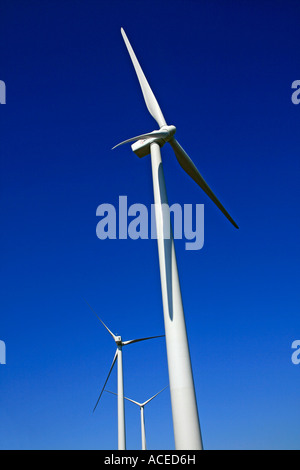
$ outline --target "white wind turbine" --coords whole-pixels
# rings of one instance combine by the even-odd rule
[[[122,341],[121,336],[114,335],[111,331],[99,317],[89,304],[86,302],[98,319],[110,334],[116,343],[117,347],[109,372],[95,406],[93,411],[95,411],[100,400],[102,395],[111,373],[116,361],[118,360],[117,380],[118,396],[118,450],[126,450],[126,443],[125,420],[124,393],[123,368],[122,348],[127,345],[151,339],[163,337],[165,336],[163,335],[142,338],[126,341]]]
[[[142,450],[147,450],[146,441],[145,424],[144,411],[144,407],[156,397],[165,390],[168,386],[166,387],[144,402],[140,403],[129,398],[125,397],[124,398],[129,401],[135,404],[140,407],[141,427],[141,434],[142,446]],[[115,395],[118,396],[116,393],[106,390],[107,392]]]
[[[185,320],[175,251],[170,218],[170,214],[162,208],[168,206],[168,202],[160,149],[165,143],[169,142],[181,167],[200,187],[234,226],[239,228],[205,181],[192,161],[174,137],[176,130],[175,126],[168,126],[156,99],[150,87],[126,35],[122,27],[121,32],[140,84],[145,102],[148,110],[157,123],[160,129],[127,140],[116,146],[126,143],[136,141],[132,146],[132,150],[140,158],[150,154],[151,158],[158,246],[166,341],[173,423],[175,443],[176,449],[203,449],[203,447],[195,391]]]

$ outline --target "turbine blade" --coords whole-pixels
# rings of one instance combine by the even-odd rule
[[[144,139],[153,138],[164,138],[168,136],[170,134],[166,131],[161,131],[157,130],[150,133],[143,134],[126,140],[118,144],[112,148],[112,150],[124,144]]]
[[[93,412],[95,411],[98,404],[100,400],[106,385],[111,373],[117,358],[118,354],[118,350],[116,350],[114,358],[110,369],[107,377],[105,382],[98,399],[95,406],[93,410]]]
[[[158,338],[164,337],[166,335],[158,335],[160,336],[155,336],[143,338],[131,340],[123,342],[122,343],[123,346],[130,344],[136,343],[142,341]]]
[[[134,67],[140,84],[146,105],[148,110],[152,116],[157,122],[160,128],[161,127],[167,124],[156,99],[152,91],[146,78],[138,61],[129,41],[123,28],[121,28],[121,33],[128,51]]]
[[[154,399],[156,397],[161,393],[167,388],[169,387],[167,386],[165,387],[149,399],[142,404],[142,406],[144,406]]]
[[[232,224],[235,228],[239,228],[238,226],[223,206],[205,181],[192,161],[177,141],[177,140],[173,138],[169,141],[174,151],[176,157],[179,163],[183,169],[200,187],[215,204]]]
[[[140,403],[128,398],[124,396],[124,400],[125,399],[139,406],[142,406],[142,404],[140,404]],[[114,392],[108,391],[110,390],[105,390],[105,391],[114,395],[118,396],[118,394]]]
[[[116,342],[116,337],[105,324],[100,318],[90,305],[85,299],[83,299],[87,304],[94,314],[95,314],[98,319],[110,334]]]

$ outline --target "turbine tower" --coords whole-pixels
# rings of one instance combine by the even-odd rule
[[[123,361],[122,348],[127,345],[151,339],[163,337],[165,336],[163,335],[143,338],[126,341],[122,341],[121,336],[114,335],[111,331],[99,317],[90,305],[86,302],[90,308],[115,341],[117,347],[111,366],[103,387],[93,410],[95,412],[109,378],[114,366],[116,361],[118,361],[117,377],[118,397],[118,450],[126,450],[126,443],[125,420],[124,393],[123,366]]]
[[[146,441],[145,424],[144,411],[144,407],[156,397],[165,390],[168,386],[165,387],[165,388],[161,390],[149,399],[142,403],[140,403],[129,398],[125,397],[124,398],[129,401],[135,404],[140,407],[141,427],[141,434],[142,446],[142,450],[147,450]],[[118,396],[116,393],[106,390],[107,392]]]
[[[150,154],[151,159],[158,247],[165,329],[170,389],[175,445],[176,449],[189,450],[199,450],[203,448],[195,390],[181,292],[169,211],[163,210],[163,206],[168,206],[168,202],[160,149],[165,143],[169,142],[181,167],[198,185],[216,205],[236,229],[238,226],[217,198],[185,151],[174,137],[176,126],[168,126],[157,101],[144,74],[128,39],[122,27],[121,32],[135,70],[143,95],[148,110],[157,123],[160,129],[129,139],[116,146],[135,141],[131,147],[134,153],[141,158]]]

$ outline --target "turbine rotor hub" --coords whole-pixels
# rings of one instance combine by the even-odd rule
[[[161,148],[164,144],[172,139],[176,131],[176,127],[172,125],[165,125],[160,128],[160,131],[166,132],[166,135],[163,137],[157,137],[155,136],[140,140],[131,145],[132,150],[140,159],[150,154],[150,148],[151,144],[155,142],[159,144]]]
[[[122,345],[122,340],[121,336],[116,336],[115,339],[116,344],[118,345]]]
[[[167,142],[173,137],[176,132],[176,127],[174,125],[170,125],[170,126],[167,125],[160,128],[161,131],[165,131],[168,132],[168,135],[162,139],[166,142]]]

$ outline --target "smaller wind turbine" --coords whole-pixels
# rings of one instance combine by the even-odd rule
[[[158,338],[166,336],[164,335],[154,336],[130,340],[128,341],[122,341],[121,335],[115,336],[112,332],[99,317],[86,300],[87,304],[102,324],[110,334],[116,343],[117,347],[109,372],[102,389],[93,411],[95,411],[100,400],[113,368],[115,364],[116,360],[118,360],[118,371],[117,375],[118,383],[118,444],[118,450],[126,450],[125,418],[124,395],[123,367],[122,348],[127,345],[151,339]]]
[[[140,407],[141,419],[141,434],[142,446],[142,450],[147,450],[146,443],[145,424],[144,411],[144,407],[156,397],[165,390],[168,386],[167,386],[161,390],[153,396],[144,402],[140,403],[129,398],[125,397],[124,398]],[[104,390],[107,392],[118,396],[117,394],[108,390]]]

